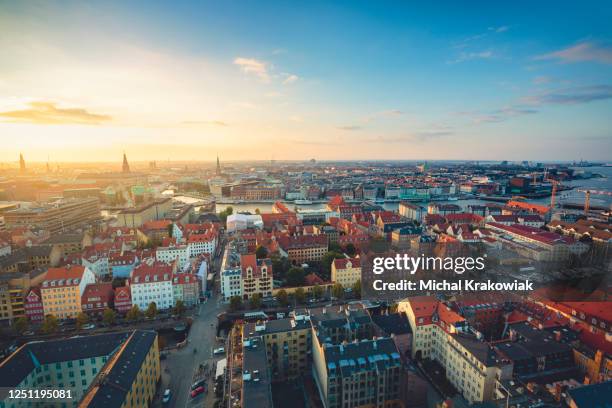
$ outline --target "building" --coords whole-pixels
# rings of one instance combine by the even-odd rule
[[[227,232],[232,232],[239,231],[252,228],[262,229],[264,224],[261,215],[256,215],[236,213],[228,216],[226,220],[226,228]]]
[[[62,199],[27,208],[19,208],[14,210],[8,211],[3,214],[5,224],[8,229],[19,227],[37,227],[48,231],[52,234],[55,234],[66,231],[97,221],[101,219],[100,208],[100,204],[98,198],[87,198],[83,199]]]
[[[51,236],[51,238],[45,241],[43,245],[49,246],[60,253],[60,257],[66,257],[72,254],[81,253],[85,247],[89,247],[93,244],[91,236],[87,233],[74,233],[70,233],[56,234]]]
[[[321,341],[317,336],[313,336],[313,374],[324,408],[361,407],[404,407],[401,400],[402,368],[402,363],[400,355],[393,341],[389,338],[367,340],[335,345]]]
[[[114,291],[111,282],[101,282],[87,285],[81,299],[81,307],[83,312],[93,316],[101,316],[105,309],[114,307],[113,306]]]
[[[148,406],[152,399],[160,375],[157,336],[155,332],[138,330],[132,332],[110,333],[88,336],[78,336],[64,339],[41,341],[27,343],[20,347],[0,364],[0,376],[3,380],[3,387],[0,391],[0,402],[4,407],[11,408],[31,406],[31,401],[8,398],[8,389],[58,389],[70,391],[72,398],[68,401],[68,406],[98,407],[139,407]]]
[[[234,244],[230,243],[226,247],[222,261],[220,277],[221,289],[221,293],[225,301],[230,301],[228,300],[235,296],[242,297],[242,273],[240,265],[240,255],[235,251]]]
[[[422,222],[423,218],[427,213],[427,209],[422,206],[408,202],[402,201],[399,205],[399,213],[401,216],[414,221]]]
[[[129,286],[121,286],[114,289],[114,307],[117,312],[123,314],[127,313],[132,307],[131,292]]]
[[[41,293],[40,292],[40,288],[37,287],[30,289],[25,299],[24,307],[26,316],[30,322],[40,322],[44,320],[44,312]]]
[[[81,258],[81,264],[86,267],[90,269],[98,279],[108,276],[110,272],[109,265],[109,257],[107,251],[98,251],[93,248],[90,250],[85,250]]]
[[[241,255],[240,261],[241,275],[241,295],[244,300],[250,299],[256,294],[262,297],[272,296],[273,282],[272,260],[268,259],[257,259],[255,254]]]
[[[113,354],[94,381],[93,385],[82,398],[79,407],[86,408],[111,407],[131,408],[151,406],[155,395],[158,383],[161,377],[160,359],[157,332],[137,330],[133,332],[117,352]]]
[[[132,305],[137,305],[142,310],[146,310],[151,303],[155,303],[158,309],[168,309],[174,306],[174,294],[172,284],[173,275],[176,271],[176,262],[172,263],[167,263],[158,261],[148,258],[141,264],[134,269],[130,277],[130,288]]]
[[[361,263],[359,257],[354,258],[346,258],[334,259],[331,268],[331,278],[332,282],[339,283],[345,288],[352,288],[355,283],[361,280]]]
[[[578,387],[568,390],[568,404],[570,408],[605,408],[610,406],[610,397],[612,394],[612,381],[608,381],[604,383],[595,384]]]
[[[292,380],[308,374],[310,366],[309,361],[309,355],[311,343],[311,328],[308,316],[298,315],[298,316],[259,323],[246,323],[243,336],[247,339],[254,336],[260,337],[263,341],[266,351],[267,366],[270,370],[272,382]]]
[[[300,236],[283,236],[278,239],[280,245],[287,254],[290,261],[294,264],[298,265],[314,261],[321,261],[323,257],[328,251],[328,240],[326,236],[322,235],[302,235]]]
[[[172,283],[175,303],[180,300],[187,306],[193,306],[199,304],[201,282],[198,275],[190,273],[178,273],[174,275]]]
[[[171,198],[164,198],[147,203],[140,206],[123,210],[118,213],[118,225],[122,227],[140,228],[145,222],[153,220],[160,220],[164,218],[166,214],[172,209],[172,202]]]
[[[190,257],[190,253],[189,246],[182,244],[176,245],[172,244],[168,246],[160,246],[156,248],[156,257],[157,261],[167,263],[178,262],[178,268],[181,269],[189,263]]]
[[[82,310],[81,303],[83,294],[87,285],[95,283],[95,277],[92,271],[85,267],[80,265],[68,265],[63,267],[49,269],[41,286],[41,293],[45,315],[53,315],[60,319],[75,318]]]

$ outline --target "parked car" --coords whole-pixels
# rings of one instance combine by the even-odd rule
[[[193,384],[192,383],[191,389],[192,391],[200,387],[204,387],[206,383],[206,380],[203,379],[198,381]]]
[[[205,391],[205,388],[202,386],[200,386],[193,390],[192,390],[190,394],[191,398],[195,398],[197,396],[201,394]]]
[[[224,347],[221,347],[214,349],[213,352],[214,355],[224,354],[225,352],[225,351]]]
[[[166,389],[163,394],[162,402],[165,404],[169,403],[171,398],[171,391],[170,389]]]
[[[96,325],[92,323],[88,323],[90,324],[87,324],[83,326],[82,325],[82,329],[86,330],[90,330],[96,328]]]

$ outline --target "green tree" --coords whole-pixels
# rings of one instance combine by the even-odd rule
[[[325,254],[322,259],[321,264],[321,273],[326,281],[331,279],[331,265],[335,259],[345,258],[343,254],[339,252],[330,251]]]
[[[340,245],[336,242],[330,242],[328,248],[328,252],[341,252],[342,250]]]
[[[59,325],[58,318],[51,314],[45,317],[42,328],[42,331],[47,334],[55,333],[58,329]]]
[[[295,299],[297,303],[302,303],[305,301],[306,295],[304,289],[301,287],[299,287],[295,290],[294,295]]]
[[[258,246],[255,253],[257,259],[264,259],[268,257],[268,250],[264,247],[262,246]]]
[[[339,283],[337,283],[333,285],[332,290],[332,296],[338,299],[341,299],[344,295],[344,290],[343,286]]]
[[[320,299],[322,296],[324,291],[322,287],[318,284],[316,284],[313,289],[313,295],[314,299]]]
[[[361,296],[361,281],[359,278],[352,286],[352,290],[355,297],[360,298]]]
[[[260,209],[258,208],[255,209],[255,214],[259,215],[260,213],[261,215]]]
[[[224,210],[219,213],[219,217],[223,224],[225,224],[229,215],[233,214],[233,208],[230,206],[229,206]]]
[[[229,307],[231,311],[237,311],[241,309],[242,307],[242,301],[240,297],[238,296],[234,296],[230,298],[230,303]]]
[[[88,323],[89,319],[89,317],[86,313],[82,312],[78,314],[76,320],[76,328],[79,329],[83,326]]]
[[[288,296],[287,292],[283,289],[279,290],[276,296],[277,300],[282,306],[286,306],[288,303]]]
[[[142,314],[140,309],[139,309],[138,305],[133,305],[126,315],[126,318],[130,321],[136,321],[140,319]]]
[[[155,317],[157,315],[158,311],[157,306],[155,302],[151,302],[148,306],[148,307],[145,313],[146,317],[150,318],[151,319]]]
[[[250,300],[250,307],[253,309],[257,309],[261,307],[262,303],[262,298],[261,294],[257,293],[254,293]]]
[[[349,243],[345,246],[344,250],[346,254],[350,256],[354,256],[355,255],[357,251],[355,246],[351,243]]]
[[[293,267],[287,272],[286,281],[288,286],[293,287],[300,286],[304,284],[305,280],[305,274],[304,270],[300,267]]]
[[[286,278],[287,273],[291,267],[291,264],[287,257],[282,257],[275,253],[273,253],[270,257],[272,261],[272,266],[274,273],[275,278],[283,280]]]
[[[17,332],[17,333],[22,334],[26,331],[27,331],[29,326],[29,322],[27,318],[22,316],[15,320],[14,327]]]
[[[174,313],[179,316],[182,317],[185,312],[186,308],[184,302],[181,300],[177,300],[175,305],[174,308]]]
[[[110,326],[114,324],[116,320],[116,313],[113,309],[107,308],[103,311],[103,321],[106,325]]]

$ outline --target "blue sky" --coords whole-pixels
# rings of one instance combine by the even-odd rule
[[[369,159],[612,160],[612,6],[603,2],[488,2],[416,4],[405,2],[251,2],[88,2],[0,2],[1,47],[4,55],[0,62],[0,138],[19,141],[0,154],[0,160],[13,160],[16,151],[26,150],[33,160],[44,160],[49,152],[57,161],[74,159],[76,152],[97,152],[96,159],[110,159],[125,149],[134,158],[210,159],[220,152],[229,159]]]

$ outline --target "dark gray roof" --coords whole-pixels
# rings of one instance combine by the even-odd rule
[[[114,333],[64,339],[26,343],[0,364],[0,387],[15,387],[37,367],[59,362],[71,361],[95,357],[108,356],[128,338],[129,333]]]
[[[282,332],[286,332],[296,330],[301,330],[310,328],[310,322],[305,319],[297,320],[290,318],[283,318],[285,319],[270,320],[258,325],[254,322],[245,324],[244,335],[245,337],[249,337]],[[265,330],[257,332],[256,330],[256,326],[265,327]]]
[[[45,245],[50,245],[62,243],[77,243],[83,241],[84,233],[66,233],[64,234],[58,234],[52,235],[49,239],[44,242]]]
[[[408,334],[412,333],[409,322],[405,314],[401,313],[393,313],[395,314],[383,315],[372,315],[372,319],[375,324],[387,335],[395,334],[396,335]]]
[[[157,335],[155,331],[136,330],[131,338],[110,370],[103,379],[90,402],[87,408],[106,407],[120,407],[125,400],[125,396],[131,388],[134,381],[149,351],[155,340]]]
[[[391,366],[397,366],[401,365],[400,355],[394,342],[389,338],[382,338],[380,339],[365,340],[339,345],[325,345],[324,351],[326,367],[329,373],[333,372],[337,375],[339,371],[342,376],[350,376],[353,372],[363,370],[384,369]]]
[[[602,382],[604,383],[593,384],[571,389],[568,392],[578,408],[608,408],[612,407],[612,381]]]
[[[271,381],[267,363],[266,350],[261,337],[252,337],[243,348],[243,370],[250,375],[250,380],[243,380],[242,399],[242,406],[245,408],[273,407],[273,403],[271,389]]]
[[[454,338],[466,349],[480,362],[486,366],[490,367],[496,364],[498,360],[496,352],[493,349],[488,343],[479,340],[474,337],[469,336],[465,335],[455,335]]]

